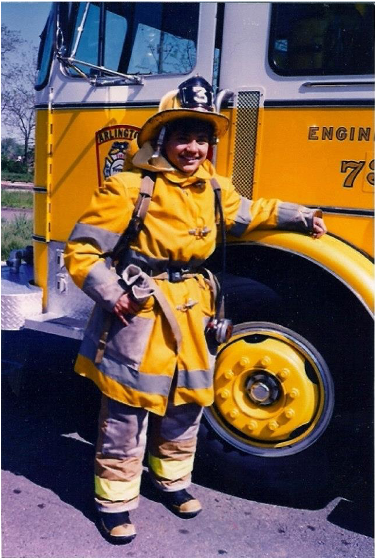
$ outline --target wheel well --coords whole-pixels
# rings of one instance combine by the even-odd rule
[[[340,280],[318,264],[297,254],[257,244],[235,244],[227,246],[226,298],[226,314],[236,323],[252,321],[271,321],[294,330],[305,338],[320,350],[328,364],[337,384],[347,381],[356,374],[357,386],[354,392],[370,391],[370,380],[373,368],[373,319],[357,296]],[[211,268],[215,271],[220,269],[221,261],[220,251],[211,258]]]

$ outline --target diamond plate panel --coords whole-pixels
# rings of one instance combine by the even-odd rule
[[[26,318],[42,311],[42,289],[31,284],[32,274],[32,267],[22,263],[18,273],[14,272],[8,266],[2,266],[1,271],[1,330],[18,330],[24,326]]]

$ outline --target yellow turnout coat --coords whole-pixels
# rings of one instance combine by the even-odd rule
[[[178,347],[169,322],[154,295],[149,296],[136,315],[129,318],[129,326],[124,326],[112,311],[117,300],[126,290],[132,290],[130,283],[126,285],[101,255],[112,249],[129,222],[139,193],[141,178],[141,168],[117,174],[105,182],[104,187],[95,191],[90,206],[75,226],[66,247],[65,258],[66,265],[75,283],[97,303],[88,324],[75,368],[79,374],[91,378],[108,397],[132,406],[141,407],[160,415],[164,414],[173,377],[177,373],[174,400],[176,405],[193,402],[207,407],[213,403],[213,374],[215,350],[205,338],[205,325],[214,312],[214,297],[210,286],[199,269],[215,249],[217,233],[215,214],[214,194],[209,180],[215,177],[220,185],[226,228],[231,235],[240,237],[257,227],[303,230],[309,231],[315,211],[295,204],[284,203],[276,199],[251,201],[237,194],[229,179],[217,175],[210,161],[205,161],[193,176],[187,176],[169,167],[167,162],[164,170],[157,169],[154,191],[142,231],[130,247],[128,259],[134,270],[163,270],[170,267],[189,268],[193,276],[176,283],[160,279],[154,280],[164,295],[180,329],[182,339]],[[98,344],[107,317],[111,316],[109,333],[103,358],[99,364],[94,363]]]

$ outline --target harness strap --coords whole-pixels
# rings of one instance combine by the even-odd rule
[[[223,284],[226,265],[226,237],[223,219],[222,200],[222,191],[219,182],[213,177],[210,181],[214,194],[215,200],[215,207],[216,223],[221,225],[222,247],[222,277],[221,282],[212,274],[211,283],[216,283],[215,299],[217,302],[216,318],[221,319],[225,318],[225,310],[223,290]]]
[[[112,255],[113,261],[128,249],[129,243],[133,238],[138,236],[147,213],[153,192],[155,183],[153,179],[153,173],[145,173],[141,181],[139,194],[135,205],[129,225],[122,234],[113,250],[111,254],[105,254],[103,256]],[[108,313],[105,318],[94,361],[96,364],[100,364],[103,358],[109,332],[114,315],[112,313]]]
[[[159,305],[169,324],[177,345],[177,351],[180,351],[182,340],[182,334],[176,318],[165,296],[162,291],[155,282],[153,278],[146,276],[150,287],[154,291],[153,295]],[[109,332],[114,315],[111,313],[107,313],[104,320],[102,332],[98,344],[94,362],[97,366],[101,363],[103,358]],[[168,273],[160,275],[166,275],[166,280],[168,277]],[[157,277],[158,279],[163,277]]]
[[[142,178],[141,182],[139,195],[135,205],[133,215],[136,216],[143,222],[145,219],[149,206],[153,192],[154,186],[154,182],[150,176],[151,175],[146,175]]]
[[[218,302],[218,297],[220,293],[220,285],[218,279],[209,269],[205,268],[204,270],[208,277],[204,279],[209,285],[212,290],[214,296],[214,300]],[[219,307],[217,313],[217,318],[222,319],[225,317],[224,298],[223,300],[223,296],[219,303]]]
[[[149,281],[150,285],[154,290],[154,296],[161,308],[165,316],[168,321],[177,344],[177,351],[179,352],[181,347],[182,337],[181,331],[178,323],[176,318],[171,309],[170,305],[162,291],[158,286],[153,279],[149,277]]]
[[[128,250],[129,245],[132,240],[136,239],[140,232],[147,213],[153,192],[155,182],[152,177],[152,172],[144,175],[141,181],[139,194],[130,220],[128,225],[119,238],[112,251],[107,253],[101,254],[103,258],[110,256],[113,262],[120,260],[122,255]]]
[[[108,336],[111,325],[113,318],[113,314],[108,312],[105,317],[102,332],[98,344],[96,353],[94,361],[95,364],[99,365],[102,361],[104,354]]]
[[[221,204],[222,191],[218,181],[217,182],[216,178],[211,178],[210,181],[211,186],[214,192],[215,202],[215,207],[216,223],[218,224],[220,221],[219,209],[219,205]]]
[[[154,279],[163,280],[170,280],[171,276],[167,271],[166,272],[162,272],[155,274],[152,272],[148,275]],[[193,278],[197,276],[197,273],[192,273],[186,272],[188,273],[182,273],[181,276],[181,281],[183,281],[186,279]],[[180,282],[180,280],[178,281],[171,281],[174,282]]]

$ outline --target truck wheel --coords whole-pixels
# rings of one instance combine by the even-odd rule
[[[331,419],[334,406],[334,390],[332,378],[324,359],[308,341],[290,329],[269,322],[247,322],[235,326],[231,339],[218,352],[214,381],[215,401],[211,408],[205,408],[205,417],[215,432],[229,444],[247,454],[265,457],[281,457],[299,453],[311,445],[322,435]]]

